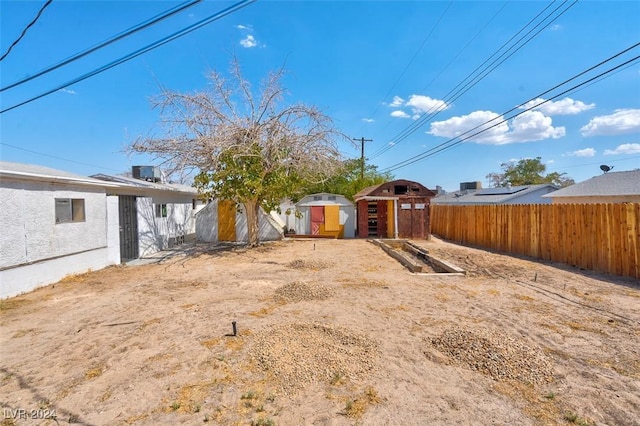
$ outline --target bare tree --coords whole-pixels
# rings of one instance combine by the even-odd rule
[[[303,104],[283,105],[285,90],[281,84],[284,67],[270,74],[262,81],[258,95],[254,95],[250,82],[242,76],[238,60],[233,58],[228,79],[216,71],[209,73],[210,85],[207,90],[184,94],[163,89],[162,94],[153,100],[154,107],[160,109],[162,137],[139,137],[129,147],[129,152],[146,153],[164,161],[164,166],[172,170],[196,169],[199,173],[194,180],[194,185],[204,197],[231,200],[242,206],[247,215],[249,246],[259,243],[258,211],[261,205],[267,212],[277,208],[282,198],[294,193],[302,185],[312,182],[321,182],[331,177],[339,170],[341,157],[338,146],[338,139],[350,140],[333,127],[332,120],[315,107]]]

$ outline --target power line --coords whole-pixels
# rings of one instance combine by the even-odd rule
[[[462,53],[473,42],[493,21],[504,9],[509,2],[505,2],[491,18],[484,25],[456,54],[438,73],[420,92],[424,92]],[[375,151],[371,158],[375,158],[381,155],[390,149],[386,146],[384,146]],[[386,129],[391,121],[390,119],[382,130]],[[379,104],[374,112],[374,116],[379,109]],[[390,91],[385,97],[386,99],[390,92]],[[538,15],[540,15],[541,11]]]
[[[407,166],[437,154],[460,144],[499,125],[555,99],[599,79],[640,59],[640,55],[626,61],[564,91],[537,104],[527,108],[520,112],[504,119],[488,127],[485,126],[530,102],[540,97],[540,95],[527,101],[510,110],[467,131],[460,135],[450,139],[420,154],[386,168],[381,172],[390,172]],[[550,91],[575,79],[587,72],[603,64],[612,60],[623,53],[637,47],[640,43],[636,43],[635,45],[586,70],[566,81],[545,92],[544,95]],[[479,128],[484,128],[462,139],[461,136],[468,134]]]
[[[525,109],[517,114],[506,118],[484,129],[470,135],[455,142],[460,136],[455,137],[420,154],[402,162],[398,163],[383,171],[384,172],[396,170],[430,157],[454,147],[478,135],[483,133],[508,121],[559,97],[572,92],[576,89],[586,84],[590,83],[599,79],[603,76],[620,68],[634,61],[640,60],[640,55],[630,60],[571,88],[537,104]],[[462,134],[466,134],[478,128],[486,125],[504,115],[503,114],[478,126]]]
[[[11,148],[44,156],[59,160],[77,164],[97,168],[119,172],[122,170],[118,170],[90,164],[73,160],[44,153],[16,146],[2,142],[0,142],[0,145],[6,146]]]
[[[4,54],[0,57],[0,61],[4,60],[7,55],[9,54],[13,47],[15,47],[25,35],[28,29],[35,24],[42,14],[47,7],[51,4],[52,0],[47,0],[46,2],[38,12],[36,16],[22,31],[18,38],[12,43]]]
[[[525,34],[521,37],[510,47],[472,78],[476,71],[482,67],[496,55],[509,43],[521,33],[554,3],[553,2],[544,9],[533,18],[513,36],[480,65],[445,95],[443,102],[447,105],[458,99],[485,78],[499,66],[521,49],[545,29],[577,3],[578,0],[574,0],[573,3],[563,10],[550,21],[518,46],[518,44],[528,36],[568,2],[566,1],[549,13],[538,23]],[[383,154],[407,138],[414,133],[443,110],[442,105],[437,105],[428,110],[417,120],[402,131],[392,139],[395,144],[386,146],[377,152],[373,154],[372,159]],[[518,47],[502,60],[499,60],[517,45]]]
[[[564,10],[529,38],[515,50],[497,64],[495,63],[517,45],[550,17],[561,7],[566,3],[566,1],[545,16],[543,20],[537,24],[525,34],[521,37],[508,49],[495,59],[475,76],[465,84],[463,83],[467,80],[480,68],[495,56],[504,47],[542,14],[552,3],[544,9],[508,41],[505,43],[455,87],[445,95],[445,104],[449,104],[455,101],[463,95],[482,80],[514,54],[520,50],[541,32],[549,26],[570,8],[578,2],[575,0],[569,7]],[[437,107],[433,107],[428,111],[424,113],[418,120],[408,127],[395,138],[395,144],[389,146],[382,152],[378,154],[379,156],[407,138],[440,113],[444,109]]]
[[[384,96],[383,100],[387,99],[390,94],[400,81],[408,69],[412,64],[431,36],[440,24],[440,23],[451,6],[453,2],[451,0],[449,3],[436,22],[436,23],[426,36],[414,54],[395,81],[391,87]],[[372,115],[373,117],[377,113],[380,107],[380,104],[378,104]]]
[[[90,48],[76,54],[58,63],[48,67],[34,74],[1,88],[0,92],[7,90],[25,83],[48,73],[88,55],[102,48],[142,30],[195,5],[203,0],[188,1],[151,18],[116,35]]]
[[[48,91],[5,109],[1,110],[0,114],[4,113],[29,103],[62,89],[96,75],[123,63],[183,36],[204,26],[222,18],[256,1],[257,0],[243,0],[198,22],[133,52],[92,71]]]

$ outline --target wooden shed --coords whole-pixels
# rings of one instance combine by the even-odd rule
[[[357,235],[362,238],[372,237],[377,238],[393,238],[426,239],[430,236],[429,213],[430,198],[435,197],[435,193],[419,183],[401,179],[365,188],[353,196],[357,206]]]

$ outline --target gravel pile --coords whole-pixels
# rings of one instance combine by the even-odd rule
[[[323,300],[328,298],[335,294],[333,289],[321,285],[313,284],[309,284],[301,282],[293,282],[280,287],[275,290],[275,299],[287,302],[294,302],[316,300]]]
[[[377,344],[365,335],[345,328],[314,323],[292,323],[275,326],[252,336],[251,358],[257,366],[271,373],[276,381],[275,385],[285,394],[291,394],[309,384],[321,382],[329,383],[338,378],[359,378],[374,370],[379,353]]]
[[[331,265],[327,262],[315,260],[306,260],[296,259],[286,264],[286,266],[292,269],[303,269],[318,270],[326,268]]]
[[[491,377],[496,380],[517,380],[524,383],[541,384],[553,381],[553,372],[551,360],[545,355],[541,349],[529,346],[523,339],[514,337],[496,330],[484,329],[472,329],[460,327],[454,327],[444,331],[441,335],[430,339],[431,344],[441,352],[449,356],[459,363]]]

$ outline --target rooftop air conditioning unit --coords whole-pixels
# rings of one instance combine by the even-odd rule
[[[134,178],[150,182],[161,182],[161,173],[159,167],[153,166],[132,166],[132,174]]]

